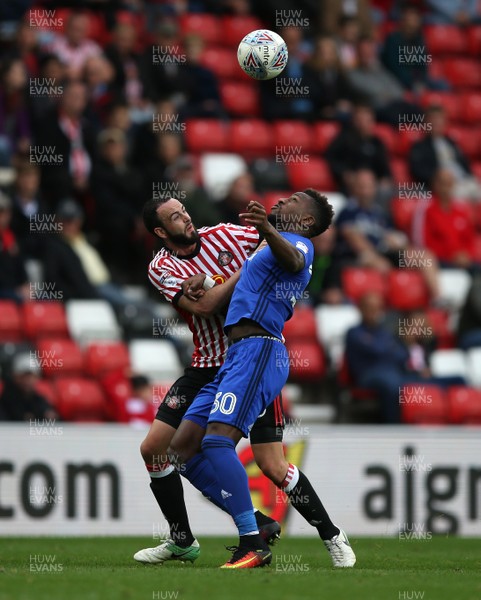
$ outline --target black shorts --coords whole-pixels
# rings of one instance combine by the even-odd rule
[[[177,429],[183,417],[199,392],[203,387],[214,379],[220,367],[208,367],[204,368],[192,367],[187,367],[182,375],[172,386],[166,394],[156,414],[157,419]],[[284,419],[281,394],[269,406],[253,425],[250,434],[251,444],[282,442],[283,437]]]

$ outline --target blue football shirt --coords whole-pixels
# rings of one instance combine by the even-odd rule
[[[253,320],[275,337],[281,338],[284,323],[292,316],[295,303],[302,297],[312,274],[312,264],[314,256],[314,248],[310,240],[297,234],[284,232],[279,233],[304,255],[305,262],[303,268],[298,273],[290,273],[282,268],[268,245],[247,259],[243,265],[239,281],[236,285],[231,299],[224,326],[226,330],[237,323],[243,318]]]

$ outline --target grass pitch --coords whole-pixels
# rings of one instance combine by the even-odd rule
[[[275,546],[272,564],[262,569],[231,571],[218,570],[218,566],[230,557],[224,546],[232,543],[232,539],[216,538],[200,538],[201,555],[195,564],[167,563],[163,567],[137,564],[131,557],[137,549],[158,543],[145,538],[124,537],[120,538],[0,538],[0,600],[7,600],[231,600],[295,600],[331,598],[338,600],[481,600],[481,539],[435,538],[428,540],[403,540],[384,538],[350,539],[358,559],[354,569],[333,569],[327,552],[318,539],[285,538]]]

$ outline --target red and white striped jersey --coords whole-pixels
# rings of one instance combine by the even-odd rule
[[[151,282],[176,309],[187,323],[192,334],[195,348],[192,358],[192,367],[210,367],[222,365],[227,349],[227,339],[223,331],[224,317],[221,313],[208,318],[196,316],[177,307],[176,296],[180,295],[182,282],[197,273],[205,273],[214,279],[218,285],[223,283],[242,267],[243,263],[259,243],[259,235],[255,227],[245,227],[222,223],[212,227],[206,227],[199,229],[200,242],[193,254],[186,256],[179,256],[170,252],[167,248],[162,248],[150,263],[148,275]]]

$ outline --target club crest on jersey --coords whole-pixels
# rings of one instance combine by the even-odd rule
[[[233,259],[233,255],[231,252],[227,251],[220,251],[218,257],[218,264],[221,266],[225,266],[231,263]]]
[[[181,403],[179,398],[176,396],[168,396],[165,400],[165,404],[170,408],[175,410],[179,408]]]

